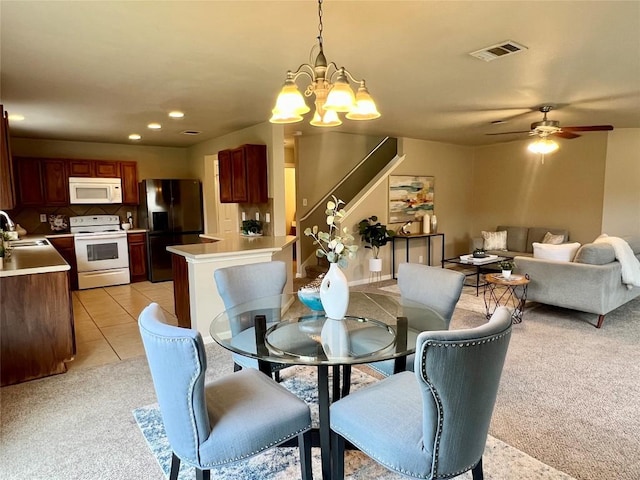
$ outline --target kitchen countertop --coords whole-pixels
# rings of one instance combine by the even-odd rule
[[[214,242],[201,243],[195,244],[170,246],[166,248],[170,252],[184,257],[188,260],[200,260],[219,257],[224,257],[234,254],[245,254],[264,252],[274,252],[279,251],[296,241],[297,236],[279,236],[245,237],[239,234],[203,234],[199,237],[210,240],[214,240]]]
[[[29,246],[13,247],[10,259],[4,259],[3,268],[0,272],[0,278],[4,277],[54,272],[70,270],[70,267],[56,250],[48,241],[48,245],[36,246]],[[44,236],[32,235],[24,238],[31,240],[44,239]]]

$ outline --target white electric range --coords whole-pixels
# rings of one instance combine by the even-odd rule
[[[127,232],[120,229],[120,218],[116,215],[95,215],[93,216],[78,216],[69,218],[70,230],[74,235],[74,240],[78,273],[78,289],[85,289],[130,283],[129,260],[127,238]]]

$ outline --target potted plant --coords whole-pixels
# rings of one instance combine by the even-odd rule
[[[506,259],[501,261],[497,264],[502,271],[502,275],[504,279],[508,280],[511,276],[513,270],[516,266],[514,262],[510,259]]]
[[[372,250],[373,258],[370,259],[369,268],[371,272],[378,272],[382,270],[382,261],[379,257],[379,248],[386,245],[395,234],[393,231],[387,229],[386,225],[380,223],[377,216],[372,216],[359,222],[358,227],[361,240],[366,243],[365,248]]]
[[[262,224],[260,221],[252,219],[242,221],[242,234],[246,236],[258,236],[262,235]]]

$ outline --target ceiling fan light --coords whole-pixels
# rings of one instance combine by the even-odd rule
[[[552,153],[559,149],[559,145],[554,141],[546,138],[542,138],[533,142],[528,145],[528,150],[533,153],[540,154],[547,154]]]
[[[356,104],[353,110],[346,114],[346,118],[353,120],[369,120],[379,118],[381,115],[377,109],[377,108],[365,85],[361,85],[356,95]]]

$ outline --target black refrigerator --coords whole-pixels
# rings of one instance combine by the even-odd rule
[[[200,243],[199,235],[204,232],[202,189],[200,180],[165,179],[146,179],[139,183],[140,193],[140,205],[138,209],[138,220],[140,227],[148,230],[147,245],[149,272],[149,280],[153,282],[172,280],[172,269],[171,254],[166,250],[166,246]]]

